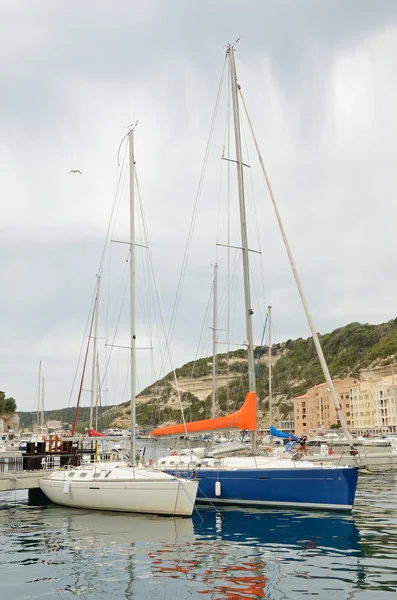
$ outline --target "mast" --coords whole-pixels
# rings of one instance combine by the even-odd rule
[[[96,399],[96,413],[95,428],[97,432],[98,430],[98,415],[99,407],[98,409],[99,395],[99,355],[97,352],[96,357],[96,362],[95,366],[96,370]]]
[[[37,402],[37,433],[38,435],[40,424],[40,409],[41,389],[41,360],[39,363],[39,372],[38,383]]]
[[[42,377],[41,396],[41,431],[43,437],[44,431],[44,377]]]
[[[272,356],[272,352],[271,329],[271,312],[272,308],[270,304],[268,307],[268,366],[269,388],[269,430],[270,438],[272,437],[270,433],[270,427],[272,424],[272,361],[271,363]]]
[[[131,431],[130,454],[130,461],[132,466],[136,466],[136,444],[135,433],[136,411],[136,401],[135,396],[136,392],[135,385],[135,327],[135,229],[134,198],[135,169],[134,152],[134,139],[133,141],[134,128],[131,128],[128,135],[129,139],[130,175],[130,329],[130,376],[131,398]]]
[[[94,329],[93,344],[92,375],[91,380],[91,393],[90,416],[90,422],[89,426],[91,430],[93,426],[93,417],[94,407],[97,401],[97,397],[98,393],[97,388],[98,384],[96,374],[96,359],[97,351],[96,353],[97,341],[98,318],[99,310],[99,302],[100,282],[101,276],[99,273],[97,276],[96,296],[94,305],[95,315]]]
[[[250,287],[249,264],[246,215],[244,191],[240,124],[238,94],[238,89],[233,46],[229,44],[227,51],[229,56],[234,124],[235,141],[239,198],[242,252],[243,260],[244,290],[246,322],[248,364],[248,374],[249,392],[256,392],[253,347],[252,318],[253,312],[251,306]],[[255,430],[252,439],[252,452],[256,451],[257,434]],[[258,400],[257,402],[257,413],[258,411]]]
[[[216,339],[217,317],[217,272],[218,266],[215,262],[214,267],[214,280],[213,303],[213,353],[212,376],[212,418],[215,418],[216,414],[216,350]]]

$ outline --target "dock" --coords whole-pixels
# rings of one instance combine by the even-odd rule
[[[5,492],[5,491],[39,489],[39,480],[46,474],[46,470],[36,470],[34,471],[26,471],[12,472],[0,473],[0,492]]]

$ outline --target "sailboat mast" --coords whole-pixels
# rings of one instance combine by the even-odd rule
[[[270,304],[268,307],[268,367],[269,389],[269,430],[272,424],[272,351],[271,328],[271,312],[272,308]],[[270,438],[272,437],[270,433]]]
[[[37,405],[37,433],[38,435],[40,424],[40,411],[41,391],[41,360],[39,363],[39,371],[38,386]]]
[[[130,454],[130,462],[133,467],[136,463],[136,447],[135,430],[136,414],[135,364],[136,360],[135,355],[136,351],[135,344],[135,255],[135,224],[134,201],[135,168],[134,153],[134,140],[133,138],[134,128],[130,128],[129,137],[130,179],[130,329],[131,327],[130,336],[130,377],[131,399],[131,431]]]
[[[246,322],[247,345],[248,361],[248,374],[249,392],[255,392],[256,388],[254,364],[252,322],[252,313],[250,291],[249,260],[247,234],[247,228],[244,189],[242,156],[238,93],[238,88],[235,64],[234,49],[229,43],[227,52],[229,56],[234,124],[235,141],[239,199],[242,249],[243,263],[244,287]],[[257,436],[255,431],[253,437],[252,449],[255,453]],[[257,412],[258,410],[258,400],[257,402]]]
[[[213,353],[212,376],[212,418],[215,418],[216,408],[216,340],[217,318],[217,272],[218,266],[215,262],[214,267],[214,278],[213,301]]]
[[[96,414],[95,423],[95,428],[97,432],[98,430],[98,416],[99,408],[98,410],[99,398],[99,355],[97,352],[96,357],[96,361],[95,365],[96,371],[96,377],[95,396],[96,400],[95,409],[95,416]]]
[[[100,282],[101,277],[99,273],[97,276],[97,283],[96,296],[94,305],[95,315],[94,329],[93,344],[93,350],[91,388],[90,420],[89,426],[91,430],[93,426],[93,414],[97,396],[97,388],[96,365],[96,359],[97,351],[96,353],[97,341],[98,318],[99,310],[99,304]]]
[[[41,433],[43,437],[44,431],[44,377],[42,377],[41,396]]]

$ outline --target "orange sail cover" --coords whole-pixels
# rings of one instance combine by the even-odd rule
[[[226,416],[190,422],[185,425],[181,424],[158,428],[150,432],[150,436],[157,437],[171,435],[175,435],[187,433],[196,433],[201,432],[234,429],[255,431],[257,426],[256,407],[256,392],[248,392],[245,401],[241,408],[235,412]]]

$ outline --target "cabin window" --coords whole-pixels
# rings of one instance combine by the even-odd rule
[[[74,472],[70,472],[68,475],[69,478],[73,477],[75,473]]]
[[[101,473],[102,472],[97,472],[93,474],[93,478],[97,478],[100,477]]]
[[[83,478],[87,476],[87,472],[84,472],[80,473],[80,478]]]

